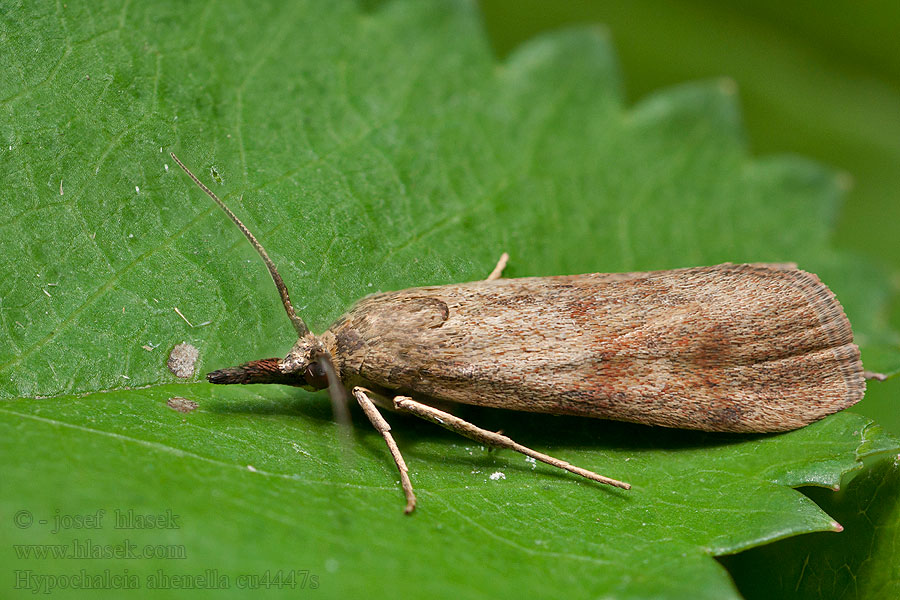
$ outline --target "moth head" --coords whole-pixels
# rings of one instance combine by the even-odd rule
[[[330,358],[321,342],[313,334],[308,334],[298,340],[284,359],[270,358],[251,361],[237,366],[218,370],[208,374],[207,378],[211,383],[222,384],[274,383],[302,387],[311,391],[329,388],[328,369],[331,364]]]
[[[287,315],[298,335],[298,340],[285,359],[272,358],[253,361],[238,366],[211,372],[206,376],[210,382],[220,384],[275,383],[303,387],[313,391],[328,388],[336,418],[346,431],[349,420],[346,391],[337,374],[330,356],[322,343],[308,328],[300,316],[296,314],[286,286],[275,265],[257,239],[235,214],[173,154],[169,154],[185,172],[226,214],[245,236],[258,253],[268,269],[278,292]]]
[[[328,375],[326,371],[326,361],[330,364],[330,358],[320,340],[311,333],[298,339],[288,354],[280,363],[280,370],[284,376],[303,380],[306,388],[317,390],[324,389],[329,387]]]

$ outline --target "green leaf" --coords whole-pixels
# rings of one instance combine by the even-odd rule
[[[746,598],[895,598],[900,596],[900,565],[897,561],[897,549],[900,544],[900,469],[897,461],[885,460],[851,481],[847,487],[836,494],[820,489],[809,489],[808,495],[841,521],[846,535],[808,534],[751,550],[724,561]],[[758,577],[761,572],[767,572],[767,577]]]
[[[357,299],[373,291],[484,278],[503,250],[513,255],[507,276],[666,268],[728,261],[794,261],[821,275],[840,297],[862,342],[884,333],[869,315],[889,298],[881,269],[829,247],[830,224],[841,200],[839,177],[799,157],[748,158],[732,87],[725,80],[684,85],[625,107],[614,55],[601,30],[571,30],[533,40],[501,64],[490,55],[471,6],[465,3],[396,1],[366,12],[349,3],[189,5],[22,6],[0,21],[0,36],[13,51],[0,54],[0,102],[9,116],[0,122],[2,202],[0,233],[0,417],[4,464],[4,515],[32,514],[31,526],[6,518],[4,531],[13,544],[153,544],[185,549],[186,558],[67,560],[8,555],[7,570],[45,575],[130,571],[142,588],[214,569],[235,596],[259,577],[308,572],[326,595],[479,597],[506,593],[510,577],[537,596],[574,588],[621,597],[737,597],[737,590],[713,558],[795,534],[836,529],[834,520],[791,486],[834,486],[863,459],[896,452],[900,444],[866,419],[845,412],[793,433],[775,436],[724,436],[653,429],[632,425],[472,409],[471,420],[562,458],[634,484],[630,492],[605,489],[507,453],[490,453],[427,424],[389,415],[421,501],[414,517],[403,517],[395,469],[378,434],[361,425],[348,449],[339,444],[326,397],[283,387],[212,388],[201,375],[210,369],[287,352],[294,337],[267,274],[245,239],[167,158],[173,149],[232,206],[269,249],[308,324],[320,332]],[[185,340],[201,350],[197,375],[179,384],[164,366],[169,349]],[[178,529],[116,529],[115,510],[178,515]],[[98,528],[51,530],[57,516],[97,515]],[[200,403],[194,413],[176,413],[165,402],[178,395]],[[889,348],[880,360],[896,371],[900,355]],[[273,587],[294,596],[300,581]]]

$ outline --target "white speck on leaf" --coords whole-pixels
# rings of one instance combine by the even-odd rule
[[[293,442],[291,444],[294,450],[297,452],[309,457],[313,456],[308,452],[301,448],[297,443]]]
[[[494,481],[501,480],[501,479],[505,480],[506,478],[505,474],[502,472],[498,471],[496,472],[495,472],[490,475],[490,479]]]

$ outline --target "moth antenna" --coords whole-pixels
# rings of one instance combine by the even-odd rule
[[[296,313],[291,302],[287,288],[275,265],[263,247],[249,230],[231,210],[180,161],[174,153],[169,153],[173,159],[193,181],[202,190],[222,209],[247,238],[259,254],[267,267],[279,293],[284,307],[287,314],[297,332],[299,337],[305,337],[310,331],[303,321]]]

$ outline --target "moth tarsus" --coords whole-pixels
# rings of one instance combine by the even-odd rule
[[[815,276],[790,263],[725,264],[663,271],[501,279],[508,255],[504,254],[486,280],[377,294],[360,300],[321,336],[313,335],[295,312],[287,288],[266,251],[239,219],[172,154],[173,159],[240,229],[264,260],[299,338],[284,359],[262,359],[208,374],[212,383],[278,383],[329,392],[337,421],[347,423],[346,392],[349,388],[369,420],[384,439],[399,471],[408,514],[417,504],[405,461],[380,410],[407,412],[489,445],[508,449],[601,483],[627,489],[631,486],[522,446],[505,435],[484,430],[439,408],[448,404],[467,404],[553,414],[564,414],[708,431],[767,432],[795,429],[856,403],[865,391],[865,378],[848,319],[831,291]]]
[[[864,372],[864,376],[866,380],[873,379],[879,381],[886,381],[888,377],[887,375],[883,373],[866,370]]]

